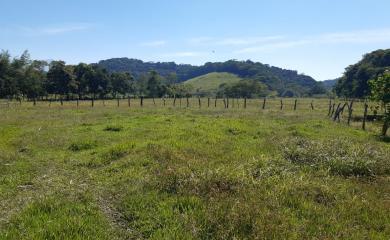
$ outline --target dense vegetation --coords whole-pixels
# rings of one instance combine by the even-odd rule
[[[360,125],[340,124],[327,120],[328,100],[314,100],[315,110],[310,109],[311,98],[298,100],[298,109],[293,111],[294,99],[284,99],[284,109],[279,111],[279,99],[269,100],[266,110],[259,110],[260,100],[248,100],[248,108],[236,105],[226,110],[220,100],[216,108],[206,108],[204,98],[202,108],[198,108],[196,99],[191,99],[190,108],[172,107],[172,99],[164,108],[162,99],[156,99],[157,106],[148,98],[142,108],[135,104],[129,108],[125,103],[116,108],[116,101],[96,102],[94,109],[88,104],[81,104],[77,110],[74,102],[54,103],[49,108],[47,103],[25,103],[8,108],[0,104],[0,239],[6,239],[190,239],[390,239],[390,211],[389,204],[390,182],[390,145],[375,136],[380,126],[375,122],[369,122],[366,132],[359,129]],[[361,116],[363,104],[355,102],[354,113]]]
[[[241,62],[232,60],[222,63],[208,63],[199,67],[187,65],[177,65],[173,63],[144,63],[138,60],[122,59],[117,59],[102,61],[98,64],[89,64],[67,65],[62,61],[53,61],[49,63],[44,61],[31,60],[27,50],[18,58],[12,58],[8,52],[2,51],[0,55],[0,98],[16,98],[41,99],[51,97],[63,99],[86,98],[106,98],[130,96],[147,96],[151,97],[174,96],[187,96],[191,94],[215,96],[228,96],[245,97],[272,94],[282,96],[301,96],[324,93],[323,86],[310,77],[298,74],[294,71],[286,70],[248,61]],[[238,83],[234,86],[217,86],[210,92],[191,92],[191,87],[180,84],[183,80],[209,73],[222,73],[224,72],[237,75],[237,79],[244,79],[245,81]],[[254,91],[249,92],[243,88],[255,86]],[[202,82],[206,86],[212,83]]]
[[[40,99],[51,96],[68,99],[81,98],[101,98],[136,95],[140,95],[154,97],[160,97],[166,95],[183,94],[187,93],[186,88],[173,86],[170,76],[163,78],[154,71],[145,74],[136,79],[129,72],[109,73],[104,69],[95,64],[87,64],[81,63],[77,65],[67,65],[62,61],[53,61],[49,63],[42,61],[30,60],[29,52],[24,52],[20,57],[11,59],[11,57],[8,53],[3,51],[0,55],[0,98],[17,98]],[[171,78],[176,78],[173,74]]]
[[[387,70],[390,70],[390,48],[385,50],[378,50],[368,54],[364,55],[363,59],[357,63],[346,68],[344,75],[339,79],[335,87],[336,95],[354,98],[362,98],[367,97],[371,93],[370,89],[369,80],[375,79],[381,75]]]
[[[164,63],[158,63],[144,62],[139,60],[124,58],[115,58],[98,62],[98,64],[111,72],[120,72],[127,71],[131,72],[136,76],[144,74],[153,69],[163,76],[167,76],[172,73],[176,74],[178,83],[184,81],[210,73],[217,72],[225,72],[237,75],[242,78],[249,78],[260,82],[266,85],[270,91],[277,91],[279,96],[301,96],[325,93],[325,90],[321,83],[317,82],[312,78],[302,74],[298,74],[297,71],[287,70],[252,61],[241,61],[231,60],[224,62],[217,62],[213,63],[209,62],[201,66],[183,65],[179,65],[172,62]]]

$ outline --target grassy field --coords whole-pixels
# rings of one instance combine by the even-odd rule
[[[220,85],[225,83],[228,84],[236,83],[240,81],[241,79],[236,75],[229,73],[221,73],[213,72],[215,73],[211,73],[204,75],[185,81],[184,84],[189,84],[193,87],[194,93],[200,93],[209,94],[211,95],[217,91]]]
[[[84,101],[77,110],[74,102],[67,102],[63,105],[40,102],[35,107],[30,103],[0,105],[0,239],[386,239],[390,239],[390,144],[377,136],[380,127],[379,123],[368,123],[366,132],[360,129],[361,123],[354,122],[351,126],[331,121],[327,116],[328,100],[314,100],[315,110],[310,109],[311,99],[299,99],[297,111],[293,111],[293,99],[286,99],[283,110],[279,110],[279,100],[269,101],[265,110],[261,109],[262,100],[249,100],[247,109],[243,109],[242,99],[225,110],[221,101],[209,108],[204,98],[200,109],[196,99],[191,99],[190,108],[172,106],[171,99],[164,108],[160,99],[155,106],[147,99],[143,109],[134,101],[129,109],[126,99],[117,108],[116,101],[96,102],[94,108]],[[363,113],[361,103],[355,104],[356,114]]]

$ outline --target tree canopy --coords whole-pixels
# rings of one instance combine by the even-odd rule
[[[369,80],[378,78],[378,76],[382,75],[386,70],[390,70],[390,48],[385,50],[378,50],[365,55],[362,60],[355,64],[347,67],[344,74],[338,81],[335,87],[335,92],[340,96],[356,98],[361,98],[370,96],[371,91],[369,83]]]

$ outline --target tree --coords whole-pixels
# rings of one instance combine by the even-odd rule
[[[85,75],[84,76],[88,87],[89,93],[93,95],[93,98],[96,98],[96,94],[102,97],[107,94],[110,90],[111,85],[110,84],[110,80],[108,75],[106,71],[97,66],[91,66],[91,71],[87,71]]]
[[[78,86],[77,92],[79,97],[79,98],[89,92],[89,83],[87,77],[87,75],[91,75],[93,71],[92,67],[90,65],[83,63],[79,63],[78,65],[74,67],[74,69],[73,73]]]
[[[125,95],[127,93],[133,93],[135,90],[134,82],[134,78],[129,73],[125,72],[127,73],[115,73],[111,74],[111,78],[112,92],[114,97],[116,97],[118,93],[119,94]]]
[[[371,88],[371,94],[370,96],[372,100],[379,101],[385,106],[384,125],[383,123],[382,134],[384,136],[386,136],[390,123],[390,72],[386,71],[383,75],[375,79],[369,81],[369,84]]]
[[[164,85],[162,85],[161,78],[159,75],[156,71],[151,71],[147,82],[147,91],[149,96],[152,97],[160,97],[164,95],[166,91],[166,89]]]
[[[39,61],[35,60],[27,67],[24,75],[24,79],[21,86],[21,93],[29,98],[36,99],[37,97],[45,95],[46,91],[45,90],[45,85],[46,77],[45,68],[48,64],[44,61]]]
[[[17,93],[18,89],[17,83],[14,80],[11,75],[11,65],[10,54],[6,51],[2,51],[0,54],[0,97],[9,97],[13,96]]]
[[[65,65],[65,62],[61,61],[53,61],[50,65],[50,66],[49,70],[47,74],[48,86],[49,93],[59,94],[62,95],[66,95],[68,99],[69,98],[69,94],[77,92],[78,87],[73,74],[73,68]]]

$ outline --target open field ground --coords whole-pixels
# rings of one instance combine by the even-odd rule
[[[57,101],[49,107],[47,102],[12,104],[1,103],[0,110],[0,239],[390,239],[390,146],[387,139],[378,138],[380,123],[368,122],[366,131],[361,130],[361,122],[353,122],[349,127],[345,122],[346,112],[340,124],[328,118],[328,100],[314,100],[314,111],[310,105],[312,99],[298,99],[297,111],[293,111],[294,99],[285,99],[282,111],[279,99],[269,100],[263,111],[261,99],[247,101],[247,108],[243,110],[243,100],[231,102],[227,110],[219,99],[215,108],[213,98],[208,109],[206,99],[202,99],[200,109],[197,99],[190,99],[190,108],[186,108],[186,99],[177,100],[176,107],[172,107],[172,99],[167,100],[165,108],[161,99],[156,99],[156,106],[148,98],[141,109],[138,101],[132,100],[130,109],[125,98],[117,108],[117,101],[96,101],[93,109],[90,102],[81,102],[78,109],[75,102],[65,102],[63,107]],[[363,116],[363,103],[355,103],[354,117]]]

